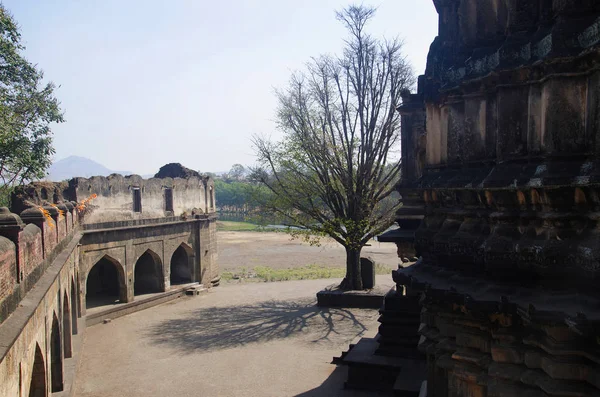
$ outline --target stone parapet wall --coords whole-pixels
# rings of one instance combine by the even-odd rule
[[[44,262],[45,255],[43,247],[42,232],[39,227],[34,224],[27,224],[23,230],[19,244],[19,248],[22,253],[22,258],[23,260],[21,268],[24,280],[29,280],[31,276],[35,273],[37,268]],[[32,280],[35,285],[35,280]]]
[[[0,237],[0,319],[0,323],[9,315],[9,307],[3,303],[14,293],[17,284],[17,257],[15,244],[7,238]]]
[[[0,276],[0,283],[3,287],[0,296],[0,324],[17,308],[19,303],[36,284],[52,261],[57,257],[78,228],[77,224],[68,225],[73,218],[70,212],[77,212],[73,209],[59,217],[57,211],[55,216],[48,220],[38,208],[31,208],[23,212],[23,218],[11,213],[5,208],[0,210],[0,235],[5,243],[2,247],[2,256]]]
[[[195,214],[210,214],[216,211],[214,181],[209,177],[198,175],[185,178],[171,177],[144,179],[138,175],[122,176],[118,174],[113,174],[107,177],[99,176],[88,178],[74,178],[66,182],[35,182],[25,186],[16,188],[11,199],[11,210],[19,213],[33,206],[49,206],[81,203],[85,200],[89,200],[89,206],[95,209],[85,218],[84,223],[95,223],[142,220],[176,216],[189,217]],[[136,195],[140,200],[134,204]]]
[[[127,227],[144,226],[163,223],[167,223],[178,222],[189,218],[182,218],[181,216],[173,217],[150,218],[146,219],[142,219],[119,221],[109,222],[89,223],[82,225],[83,230],[94,230],[103,229],[118,228]]]
[[[45,383],[45,392],[32,393],[32,395],[49,395],[53,391],[62,390],[65,381],[64,374],[64,360],[72,355],[71,334],[77,332],[77,325],[72,323],[72,319],[77,318],[78,300],[72,289],[77,278],[77,245],[80,235],[70,234],[64,244],[60,246],[60,253],[44,267],[44,271],[35,281],[36,288],[27,292],[27,300],[21,301],[17,308],[0,326],[0,396],[16,396],[29,395],[32,384],[31,379],[35,377]],[[37,369],[43,369],[42,373],[37,372],[34,366],[38,352],[43,365]]]
[[[56,203],[66,201],[68,196],[67,192],[68,186],[68,182],[56,182],[43,181],[39,182],[33,182],[27,185],[15,187],[11,196],[11,203],[10,208],[13,213],[20,213],[34,205],[41,206],[45,205],[48,203]]]
[[[143,179],[136,175],[124,177],[116,174],[108,177],[76,178],[69,181],[69,195],[76,201],[80,201],[93,194],[98,195],[92,202],[95,210],[85,223],[92,223],[149,218],[155,218],[172,215],[180,216],[185,213],[190,216],[192,211],[205,213],[214,212],[214,205],[211,209],[207,193],[209,178],[200,177],[180,178],[159,178]],[[141,201],[141,212],[134,212],[134,189],[139,189]],[[168,211],[166,206],[167,194],[166,189],[171,190],[172,198],[172,210]]]
[[[80,251],[102,252],[105,247],[122,247],[124,251],[127,245],[151,248],[152,244],[160,244],[160,248],[153,248],[161,256],[165,280],[169,278],[170,257],[175,249],[183,242],[190,247],[197,247],[197,252],[193,254],[197,265],[197,281],[207,285],[218,284],[219,274],[217,259],[216,226],[216,216],[196,215],[187,219],[176,217],[92,224],[83,228],[77,224],[68,226],[70,217],[65,216],[50,223],[35,207],[24,213],[25,223],[16,215],[9,214],[17,219],[16,229],[4,230],[4,234],[11,238],[2,237],[3,230],[0,225],[0,254],[2,258],[0,272],[0,283],[2,290],[0,297],[0,324],[17,308],[19,303],[27,293],[37,282],[52,262],[72,237],[74,232],[85,231],[86,235],[82,240]],[[79,282],[84,292],[87,272],[100,257],[96,254],[90,256],[91,262],[85,259],[86,268],[82,270],[83,277]],[[128,271],[132,274],[135,260],[144,252],[132,253],[128,261]],[[123,287],[130,290],[128,301],[133,300],[133,283],[124,281]],[[164,284],[168,290],[169,284],[168,279]],[[133,275],[127,279],[133,280]],[[123,262],[125,257],[123,250]]]

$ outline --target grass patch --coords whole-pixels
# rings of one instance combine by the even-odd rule
[[[265,229],[258,225],[246,222],[222,221],[217,221],[217,230],[220,231],[260,231]]]
[[[245,231],[268,232],[280,232],[285,229],[279,229],[255,224],[248,222],[226,221],[217,221],[217,231]]]
[[[328,267],[314,264],[305,266],[286,269],[276,269],[266,266],[256,266],[251,270],[244,267],[235,272],[231,271],[225,271],[221,273],[221,278],[225,281],[238,280],[242,280],[264,282],[269,282],[331,278],[343,278],[346,273],[345,267]],[[376,274],[390,275],[392,269],[380,264],[376,264]]]

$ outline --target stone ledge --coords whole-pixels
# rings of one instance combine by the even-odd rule
[[[175,289],[146,298],[141,299],[131,302],[116,305],[104,310],[93,313],[86,316],[86,325],[87,327],[101,323],[107,319],[114,319],[171,301],[179,298],[185,296],[188,289],[199,286],[199,282],[192,284],[188,284],[183,287]]]

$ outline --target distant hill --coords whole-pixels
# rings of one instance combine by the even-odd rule
[[[48,175],[47,179],[51,181],[60,181],[76,177],[83,177],[87,178],[93,176],[107,176],[113,173],[128,175],[133,173],[129,171],[114,171],[109,169],[103,165],[87,158],[78,156],[70,156],[68,157],[53,163],[48,170]]]

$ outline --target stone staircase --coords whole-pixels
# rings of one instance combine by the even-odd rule
[[[345,388],[392,393],[396,396],[426,396],[426,358],[417,348],[419,340],[420,312],[418,296],[406,296],[400,293],[396,289],[392,289],[385,297],[383,305],[380,310],[379,331],[375,338],[362,338],[358,343],[350,345],[348,351],[342,353],[341,357],[334,359],[334,363],[346,365],[348,369],[348,377],[345,383]]]
[[[396,290],[392,289],[385,297],[383,306],[380,310],[378,339],[379,345],[376,354],[380,355],[419,359],[423,359],[426,357],[417,348],[420,337],[418,333],[420,322],[420,308],[418,300],[418,296],[407,296],[399,294]]]

